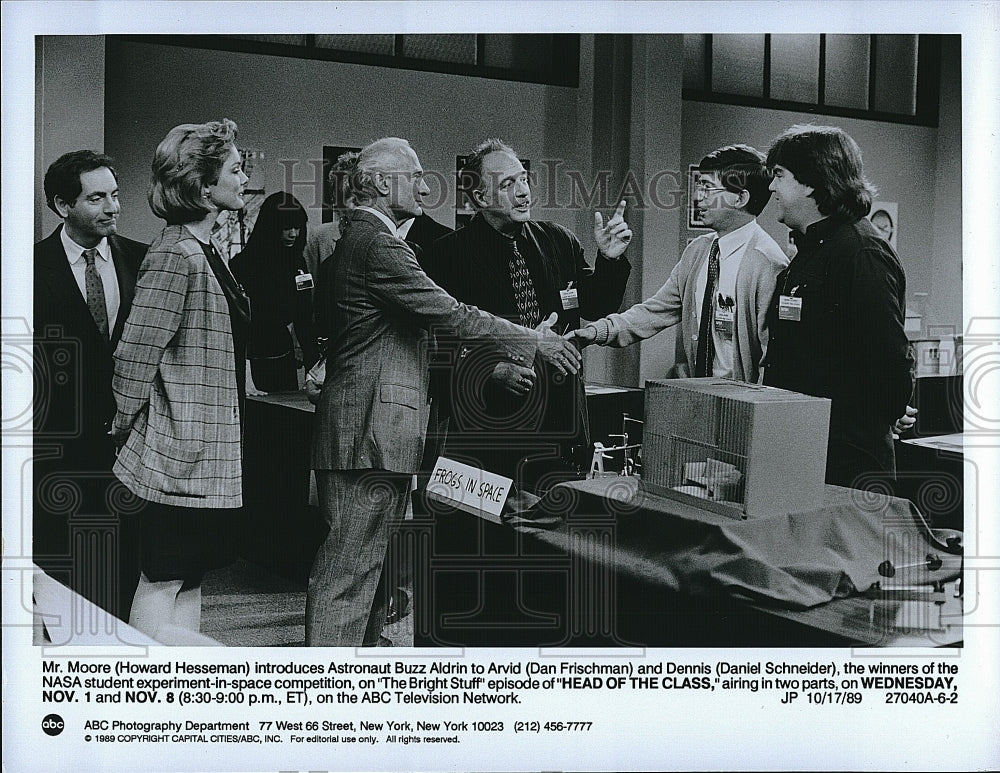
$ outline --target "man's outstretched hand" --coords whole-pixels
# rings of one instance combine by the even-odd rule
[[[537,342],[538,352],[542,359],[554,367],[562,374],[577,374],[582,364],[582,357],[579,351],[567,340],[553,331],[552,327],[558,319],[557,313],[553,312],[547,319],[542,321],[535,330],[540,334]]]
[[[564,334],[563,338],[575,344],[580,347],[584,347],[594,343],[596,341],[597,331],[595,327],[591,326],[587,326],[574,330],[572,330]]]

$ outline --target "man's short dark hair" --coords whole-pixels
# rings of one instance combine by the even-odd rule
[[[350,151],[340,155],[330,167],[328,174],[332,199],[331,204],[331,209],[338,213],[344,212],[354,204],[355,200],[351,185],[351,178],[358,174],[358,160],[360,156],[360,151]]]
[[[464,165],[459,174],[458,190],[467,193],[471,199],[471,193],[482,188],[483,180],[483,168],[485,157],[494,152],[502,152],[507,153],[517,158],[518,154],[513,148],[498,138],[488,138],[476,146],[469,154]]]
[[[43,185],[47,206],[58,215],[59,213],[54,202],[56,195],[69,204],[76,201],[82,190],[80,176],[85,173],[106,167],[110,170],[117,181],[117,174],[113,166],[113,160],[105,154],[91,150],[78,150],[64,154],[51,164],[45,173]]]
[[[740,193],[744,190],[749,191],[750,197],[744,210],[756,217],[761,213],[772,195],[769,187],[771,176],[763,153],[745,144],[737,144],[723,147],[708,154],[699,162],[698,171],[705,173],[717,173],[723,186],[732,193]]]
[[[825,216],[837,214],[853,222],[867,215],[870,211],[875,188],[864,176],[861,150],[854,139],[837,126],[796,125],[782,133],[772,144],[767,156],[768,167],[779,165],[789,170],[800,183],[814,189],[813,196],[820,212]]]

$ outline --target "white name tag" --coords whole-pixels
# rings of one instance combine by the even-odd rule
[[[778,316],[780,320],[797,321],[801,321],[802,303],[802,298],[793,296],[781,295],[779,298]]]
[[[300,291],[314,288],[314,282],[311,273],[301,272],[295,276],[296,289]]]
[[[488,519],[496,522],[500,522],[500,514],[511,488],[512,479],[508,478],[441,456],[437,460],[426,489],[427,493],[439,499],[451,502],[461,509],[477,515],[487,514],[494,517]]]
[[[574,287],[569,289],[560,290],[561,305],[564,310],[569,310],[579,308],[578,290]]]
[[[717,307],[715,310],[714,327],[717,334],[726,339],[733,339],[734,317],[734,311],[730,308]]]

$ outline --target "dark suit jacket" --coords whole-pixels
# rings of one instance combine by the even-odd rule
[[[112,390],[113,354],[131,307],[138,269],[148,246],[116,235],[108,238],[119,285],[120,305],[111,342],[103,340],[74,278],[57,231],[34,246],[34,416],[33,553],[35,562],[58,580],[126,622],[139,575],[138,521],[133,517],[118,518],[115,512],[126,504],[112,494],[114,446],[108,431],[116,409]],[[79,528],[90,536],[85,542],[74,538]]]
[[[525,399],[513,396],[488,380],[494,366],[506,358],[493,344],[465,340],[453,358],[455,367],[448,380],[451,394],[443,396],[451,411],[448,444],[476,457],[479,449],[489,451],[491,470],[515,478],[515,458],[545,447],[540,453],[550,455],[589,443],[583,385],[578,377],[565,378],[539,360],[535,363],[536,385]],[[593,269],[587,264],[581,244],[571,231],[553,222],[526,222],[518,241],[534,286],[542,319],[558,311],[557,333],[578,328],[582,317],[592,321],[620,309],[631,266],[625,257],[613,262],[598,255]],[[510,320],[519,319],[509,271],[511,241],[496,231],[478,214],[463,228],[435,242],[425,256],[424,264],[430,276],[458,299]],[[578,293],[579,308],[563,308],[560,292],[572,282]],[[512,449],[506,460],[494,455],[499,443]],[[479,462],[487,457],[479,453]]]
[[[95,445],[105,449],[111,447],[107,434],[116,409],[111,385],[113,373],[112,355],[131,307],[138,269],[149,245],[117,236],[108,237],[119,286],[120,306],[110,342],[103,340],[74,278],[60,239],[60,228],[34,246],[35,417],[34,426],[36,445],[61,444],[65,461],[102,469],[107,466],[94,457]]]
[[[429,249],[432,244],[438,239],[453,232],[452,229],[436,221],[425,212],[415,219],[404,239],[413,248],[419,262],[421,258],[421,253]]]
[[[333,254],[331,279],[319,288],[330,315],[330,337],[327,349],[327,375],[317,410],[312,455],[315,470],[376,469],[409,473],[418,471],[429,414],[428,331],[446,328],[466,337],[499,340],[506,356],[526,364],[534,359],[536,334],[456,301],[427,277],[407,243],[391,234],[385,223],[367,210],[352,210],[344,220],[343,233]]]

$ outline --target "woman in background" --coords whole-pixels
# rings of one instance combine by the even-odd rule
[[[233,516],[242,504],[242,415],[249,300],[210,241],[211,230],[220,212],[241,210],[246,179],[235,143],[237,125],[227,120],[177,126],[170,131],[154,152],[149,202],[153,212],[168,224],[149,249],[139,271],[133,305],[115,354],[114,390],[118,409],[111,432],[120,448],[113,472],[145,505],[141,515],[141,576],[130,616],[131,625],[163,643],[192,643],[198,640],[201,611],[201,580],[207,570],[228,564],[233,559]]]
[[[313,322],[312,290],[314,279],[307,269],[303,253],[307,231],[307,215],[298,200],[289,193],[279,192],[271,195],[263,202],[245,249],[232,260],[230,268],[250,296],[253,310],[248,348],[253,386],[265,392],[295,391],[299,386],[297,375],[299,364],[294,348],[297,339],[302,355],[302,363],[308,371],[318,358]]]

